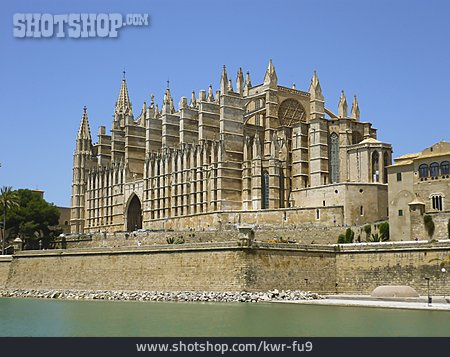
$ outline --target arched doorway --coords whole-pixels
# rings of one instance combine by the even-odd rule
[[[139,199],[137,195],[133,195],[133,196],[129,204],[127,214],[127,231],[131,232],[142,228],[142,213],[141,204]]]

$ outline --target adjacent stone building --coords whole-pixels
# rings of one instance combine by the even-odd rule
[[[387,219],[387,168],[391,163],[391,145],[378,141],[371,123],[361,121],[359,106],[355,95],[349,116],[346,98],[342,91],[336,114],[326,107],[318,77],[314,72],[308,92],[279,85],[274,65],[270,61],[262,83],[256,85],[239,69],[234,85],[223,66],[219,90],[214,92],[212,87],[181,99],[176,109],[168,87],[160,110],[152,97],[149,106],[144,102],[139,115],[134,116],[125,77],[115,107],[111,134],[103,126],[98,129],[98,143],[92,144],[86,106],[83,112],[74,154],[71,213],[71,233],[146,229],[188,229],[193,227],[207,229],[221,229],[224,225],[254,223],[257,215],[259,221],[286,225],[308,223],[327,225],[361,224]]]
[[[450,218],[450,142],[442,141],[418,153],[404,155],[395,159],[394,165],[388,167],[389,187],[389,211],[390,235],[394,240],[429,239],[424,228],[424,214],[431,215],[436,227],[434,237],[438,239],[448,239],[447,225]]]

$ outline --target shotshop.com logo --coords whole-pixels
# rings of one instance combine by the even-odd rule
[[[97,14],[90,13],[74,14],[61,14],[59,15],[31,13],[17,13],[13,15],[13,22],[14,26],[13,33],[14,37],[21,38],[46,38],[55,36],[60,38],[67,37],[73,38],[118,37],[118,29],[127,26],[149,26],[149,18],[148,14],[128,14],[124,16],[117,13],[107,14],[103,13]]]

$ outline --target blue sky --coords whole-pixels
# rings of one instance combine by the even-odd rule
[[[73,151],[83,106],[87,105],[92,134],[96,137],[98,125],[106,125],[109,131],[124,66],[135,115],[139,114],[144,100],[148,103],[151,92],[161,104],[167,78],[176,104],[181,96],[189,97],[192,90],[207,89],[210,83],[217,89],[223,63],[234,80],[239,67],[250,71],[254,85],[262,81],[269,58],[273,59],[280,84],[288,86],[295,82],[298,89],[307,90],[313,70],[317,70],[328,108],[336,112],[341,89],[345,90],[349,107],[354,93],[358,96],[362,120],[371,121],[378,130],[378,138],[393,145],[394,157],[421,150],[440,140],[449,140],[450,74],[450,40],[450,1],[334,1],[330,0],[224,1],[137,1],[55,1],[7,0],[0,3],[0,63],[2,83],[0,88],[1,121],[0,134],[0,185],[45,190],[45,199],[59,205],[68,206],[70,202]],[[75,39],[71,38],[21,39],[13,37],[13,13],[33,13],[58,14],[81,13],[147,13],[150,17],[150,27],[127,27],[119,30],[119,38]]]

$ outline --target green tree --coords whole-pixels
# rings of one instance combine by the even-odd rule
[[[435,225],[434,223],[431,215],[425,215],[424,218],[424,222],[425,230],[426,230],[429,237],[430,242],[431,241],[435,231]]]
[[[345,243],[352,243],[354,240],[354,235],[355,233],[350,229],[352,228],[347,228],[346,232],[345,233]]]
[[[45,201],[38,193],[25,189],[21,189],[16,192],[18,199],[18,206],[11,209],[6,221],[8,227],[11,227],[10,236],[21,236],[24,242],[24,249],[28,249],[51,248],[53,241],[62,231],[54,228],[58,223],[60,214],[56,206]]]
[[[11,209],[18,206],[18,196],[16,192],[12,190],[12,187],[7,187],[5,186],[0,189],[0,203],[1,211],[3,216],[2,231],[2,255],[6,254],[5,253],[6,235],[7,223],[7,215]]]
[[[389,230],[389,223],[387,222],[383,222],[378,225],[380,236],[380,241],[387,241],[390,239]]]
[[[371,225],[369,224],[367,225],[365,225],[363,229],[364,229],[364,231],[366,234],[366,241],[369,241],[371,233]]]
[[[340,234],[338,237],[338,239],[337,243],[340,244],[344,244],[345,242],[345,234]]]

